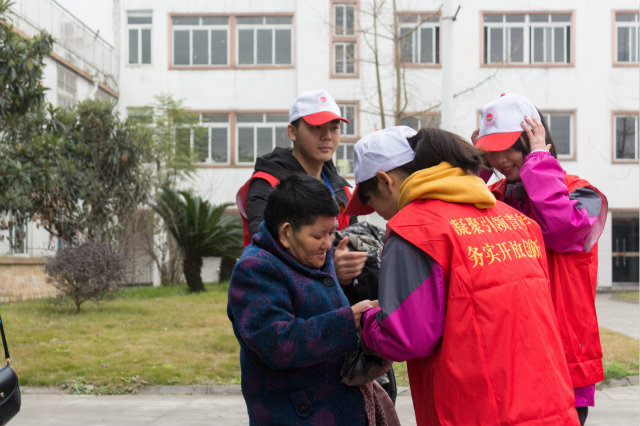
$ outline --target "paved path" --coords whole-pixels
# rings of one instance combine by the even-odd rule
[[[240,395],[148,395],[126,396],[78,396],[54,394],[25,394],[21,411],[10,424],[14,426],[199,426],[248,426],[248,418],[244,401]],[[616,387],[596,392],[597,406],[590,409],[587,426],[638,426],[640,418],[640,404],[639,389],[637,385]],[[397,408],[402,426],[416,426],[411,399],[406,391],[397,399]]]
[[[606,293],[598,293],[596,296],[596,309],[598,317],[598,322],[601,327],[616,331],[636,339],[640,339],[640,305],[633,303],[619,301],[612,299],[610,294]]]

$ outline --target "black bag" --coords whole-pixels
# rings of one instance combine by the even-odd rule
[[[21,395],[17,375],[10,365],[10,358],[2,320],[0,316],[0,333],[2,337],[6,360],[6,365],[0,368],[0,426],[7,424],[19,411],[21,406]]]

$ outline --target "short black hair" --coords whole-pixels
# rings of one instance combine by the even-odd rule
[[[334,217],[339,214],[339,207],[330,189],[320,180],[306,174],[296,173],[282,179],[268,197],[264,215],[265,226],[276,241],[278,240],[278,230],[282,223],[289,222],[295,232],[302,226],[313,224],[318,216]]]

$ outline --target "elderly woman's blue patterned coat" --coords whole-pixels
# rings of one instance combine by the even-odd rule
[[[363,396],[358,387],[349,387],[341,383],[340,371],[344,354],[357,348],[358,342],[353,314],[348,302],[336,279],[332,253],[328,253],[325,263],[321,269],[310,268],[302,264],[277,244],[262,223],[260,232],[254,236],[252,244],[245,249],[232,274],[229,287],[228,314],[241,347],[240,353],[242,390],[247,406],[251,425],[366,425],[366,416]]]

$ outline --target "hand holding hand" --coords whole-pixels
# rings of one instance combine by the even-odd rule
[[[547,145],[545,137],[545,131],[544,127],[542,123],[538,118],[534,117],[526,117],[525,115],[524,120],[521,125],[528,137],[529,141],[529,151],[542,150],[550,151],[551,145]]]
[[[361,316],[363,311],[367,309],[375,307],[379,307],[379,304],[377,300],[372,301],[367,299],[355,304],[351,307],[354,315],[354,318],[357,330],[360,331]]]
[[[362,272],[367,256],[367,252],[360,252],[350,251],[347,247],[349,237],[343,238],[335,249],[334,254],[334,263],[338,280],[341,285],[348,285]]]

